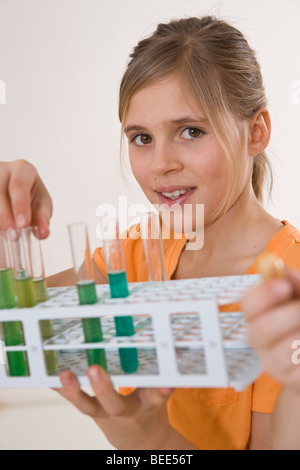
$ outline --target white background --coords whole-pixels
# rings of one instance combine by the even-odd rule
[[[0,160],[27,159],[37,167],[54,199],[54,215],[49,239],[43,244],[47,275],[71,266],[70,250],[66,227],[67,223],[83,220],[88,220],[92,248],[101,243],[96,236],[96,208],[101,203],[118,204],[118,195],[128,195],[129,203],[145,201],[144,196],[131,179],[126,186],[119,169],[119,148],[120,126],[117,115],[118,88],[130,51],[141,38],[151,33],[158,22],[189,15],[216,14],[242,30],[257,53],[262,67],[273,124],[272,138],[269,150],[274,169],[275,181],[273,200],[266,205],[273,215],[300,227],[299,188],[300,161],[299,154],[300,106],[300,93],[291,87],[300,77],[300,0],[237,0],[216,2],[207,0],[94,0],[0,0],[0,79],[6,82],[6,105],[0,105]],[[103,449],[111,447],[92,422],[51,390],[0,390],[0,401],[4,406],[0,414],[0,449]]]

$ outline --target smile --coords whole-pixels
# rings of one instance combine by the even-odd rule
[[[196,188],[195,188],[189,187],[191,188],[184,188],[180,189],[168,190],[168,188],[166,188],[166,190],[157,191],[158,196],[161,204],[166,204],[170,206],[174,205],[175,204],[182,204],[186,202],[188,198],[192,195]]]

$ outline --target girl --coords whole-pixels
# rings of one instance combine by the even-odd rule
[[[274,219],[261,206],[264,183],[270,166],[265,151],[270,138],[271,126],[260,69],[254,53],[241,33],[226,22],[210,17],[188,18],[158,25],[157,30],[148,38],[141,41],[134,49],[120,86],[119,115],[123,130],[128,139],[130,164],[135,177],[151,204],[164,204],[168,209],[177,204],[170,227],[174,232],[182,230],[179,220],[185,205],[205,204],[205,243],[201,250],[188,249],[189,243],[184,236],[163,241],[168,279],[175,279],[256,273],[259,257],[265,252],[274,252],[292,266],[300,268],[299,232],[287,222]],[[126,395],[116,393],[106,373],[99,366],[92,366],[87,372],[96,396],[91,397],[82,392],[74,375],[66,371],[60,375],[63,387],[59,392],[81,410],[92,417],[117,449],[263,449],[271,446],[271,416],[281,385],[265,374],[240,394],[232,389],[194,389],[160,390],[140,389]],[[42,238],[49,234],[48,224],[51,213],[51,200],[34,168],[26,162],[2,163],[1,208],[0,218],[2,229],[14,224],[25,225],[32,222],[39,225]],[[147,281],[146,267],[142,259],[142,241],[128,237],[124,242],[128,281]],[[107,283],[107,276],[102,249],[97,249],[94,254],[98,283]],[[48,286],[74,283],[69,270],[49,278]],[[193,210],[186,232],[201,230]]]

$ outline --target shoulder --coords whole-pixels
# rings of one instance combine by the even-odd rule
[[[293,225],[286,221],[282,221],[284,226],[276,238],[276,245],[272,251],[282,258],[285,263],[292,268],[300,270],[300,231]]]

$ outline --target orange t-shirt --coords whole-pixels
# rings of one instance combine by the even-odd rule
[[[251,412],[272,413],[280,390],[281,385],[264,372],[255,382],[242,392],[238,392],[231,388],[222,389],[212,388],[176,389],[169,400],[168,405],[170,423],[183,435],[200,449],[204,450],[241,449],[246,449],[249,441],[251,430]],[[272,253],[282,258],[288,266],[300,270],[300,232],[286,221],[282,221],[284,226],[269,242],[264,252]],[[128,282],[139,282],[148,280],[147,270],[144,253],[143,242],[140,238],[136,240],[126,237],[123,242]],[[186,243],[186,238],[177,239],[163,239],[163,244],[166,268],[168,279],[170,279],[175,271],[182,251]],[[107,277],[103,248],[96,248],[94,255],[94,260],[102,272]],[[261,254],[252,266],[248,269],[247,274],[255,274]]]

